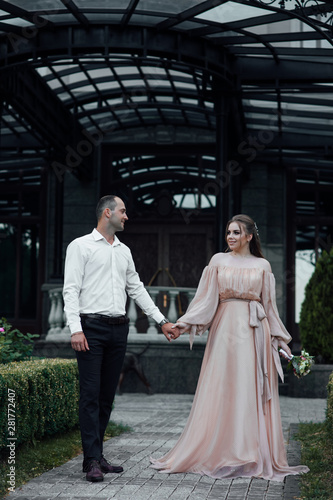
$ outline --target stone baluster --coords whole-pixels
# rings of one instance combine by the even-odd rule
[[[56,296],[53,290],[49,290],[49,297],[51,305],[49,314],[48,318],[49,328],[48,330],[47,337],[52,336],[54,332],[55,328],[55,322],[56,302]]]
[[[63,321],[63,310],[62,289],[56,288],[49,291],[49,296],[51,304],[51,308],[50,313],[48,319],[50,327],[46,336],[46,340],[58,341],[63,340],[61,335],[62,331]]]
[[[62,287],[57,287],[48,291],[50,303],[50,310],[48,318],[49,328],[45,340],[52,342],[70,342],[70,333],[69,328],[66,324],[66,316],[63,308]],[[195,295],[195,291],[187,288],[173,288],[169,289],[166,287],[148,287],[148,290],[155,304],[157,303],[157,299],[160,292],[169,297],[169,304],[166,316],[170,322],[176,322],[180,314],[178,309],[177,298],[180,291],[187,294],[189,304]],[[129,298],[127,314],[129,318],[129,332],[132,336],[132,341],[140,341],[146,337],[139,334],[136,327],[137,314],[137,310],[134,299]],[[157,340],[158,342],[163,340],[160,330],[153,319],[148,318],[148,327],[146,339]]]
[[[63,305],[62,294],[60,290],[57,290],[56,295],[56,300],[55,321],[55,325],[56,331],[57,333],[61,333],[62,328],[63,324]]]
[[[135,301],[131,298],[129,298],[129,305],[127,313],[127,315],[130,321],[129,322],[129,334],[134,334],[138,333],[135,325],[137,318],[137,312],[135,304]]]
[[[149,326],[147,330],[147,333],[150,334],[158,335],[158,328],[156,323],[152,318],[148,317],[148,320]],[[159,293],[159,290],[150,288],[149,291],[149,293],[151,297],[155,304],[156,304],[157,297]]]
[[[176,303],[176,300],[179,293],[179,290],[175,289],[170,289],[169,292],[170,299],[169,310],[167,316],[170,322],[175,323],[177,320],[179,315]]]

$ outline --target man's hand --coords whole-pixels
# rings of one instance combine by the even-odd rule
[[[170,335],[172,335],[172,339],[174,340],[178,338],[181,334],[183,332],[181,332],[179,327],[178,324],[174,324],[172,327],[172,332],[174,332]]]
[[[71,337],[71,344],[72,348],[76,351],[85,351],[89,350],[89,348],[87,340],[83,332],[75,332]]]
[[[172,340],[176,339],[180,334],[180,333],[177,334],[178,329],[177,328],[173,328],[174,325],[173,324],[169,322],[170,323],[166,323],[161,327],[162,331],[166,338],[169,342]]]

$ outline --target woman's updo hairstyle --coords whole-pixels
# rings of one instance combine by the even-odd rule
[[[226,227],[225,238],[227,242],[227,236],[229,225],[233,222],[237,223],[242,226],[242,230],[244,227],[246,235],[253,235],[253,236],[249,244],[249,247],[251,254],[257,257],[264,258],[262,253],[261,246],[258,229],[256,224],[251,217],[245,214],[239,214],[232,217],[228,222]]]

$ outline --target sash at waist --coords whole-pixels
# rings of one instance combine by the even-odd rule
[[[236,298],[227,299],[221,300],[220,303],[235,301],[244,301],[249,303],[249,326],[254,328],[255,349],[258,363],[257,364],[257,372],[262,400],[263,405],[271,399],[271,393],[268,376],[267,359],[266,345],[263,327],[262,320],[267,317],[263,306],[259,300],[255,300]],[[282,380],[283,380],[283,373],[281,364],[276,345],[277,341],[275,336],[272,340],[273,357],[276,368]]]

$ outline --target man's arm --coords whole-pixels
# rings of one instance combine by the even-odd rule
[[[73,349],[79,351],[83,351],[90,350],[85,336],[82,330],[81,322],[79,314],[79,296],[82,284],[84,272],[84,259],[82,253],[78,244],[74,241],[67,248],[65,263],[64,282],[63,292],[64,304],[64,308],[66,315],[67,321],[71,334],[71,344]]]
[[[134,299],[137,304],[147,316],[152,317],[161,328],[164,335],[169,342],[175,338],[177,338],[173,329],[172,328],[173,324],[169,322],[164,322],[165,318],[161,311],[157,307],[142,283],[136,270],[134,262],[130,252],[129,259],[129,263],[127,271],[126,290],[129,296]]]

